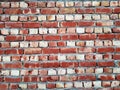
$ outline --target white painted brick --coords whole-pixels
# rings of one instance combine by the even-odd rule
[[[66,20],[73,20],[74,19],[73,15],[66,15]]]
[[[58,60],[66,60],[66,56],[64,55],[58,55]]]
[[[86,41],[86,46],[94,46],[94,41]]]
[[[111,87],[115,87],[119,86],[120,82],[118,81],[112,81],[111,86]]]
[[[10,62],[11,58],[10,60],[10,56],[3,56],[2,60],[3,58],[3,62]]]
[[[39,59],[37,55],[33,56],[30,56],[30,61],[38,61]]]
[[[64,83],[58,82],[56,82],[56,88],[64,88]]]
[[[18,34],[19,32],[19,30],[17,29],[10,29],[10,34]]]
[[[80,14],[74,16],[75,20],[82,20],[82,15],[78,15]]]
[[[94,32],[97,33],[102,33],[102,31],[103,31],[101,27],[95,27]]]
[[[27,89],[27,84],[19,84],[19,87],[22,89]]]
[[[93,81],[94,88],[95,87],[101,87],[101,81]]]
[[[56,15],[58,21],[64,20],[64,15]]]
[[[84,14],[86,15],[82,15],[84,16],[84,20],[91,20],[91,15],[89,14]]]
[[[28,4],[24,2],[20,2],[20,7],[24,8],[28,7]]]
[[[38,29],[29,29],[29,34],[38,34]]]
[[[67,8],[68,7],[74,6],[74,2],[69,2],[71,1],[65,3]]]
[[[49,28],[48,30],[50,34],[57,34],[57,29],[55,28]]]
[[[4,75],[8,76],[10,71],[8,70],[1,70],[1,74],[0,75]]]
[[[38,89],[44,89],[45,90],[46,88],[46,84],[40,83],[38,83]]]
[[[31,76],[32,75],[38,75],[38,70],[32,70]]]
[[[92,6],[92,2],[90,1],[84,1],[83,4],[85,6]]]
[[[18,16],[12,15],[14,16],[10,16],[10,20],[13,21],[18,21]]]
[[[84,87],[87,88],[91,88],[92,86],[92,82],[86,82],[88,81],[84,82]]]
[[[47,20],[51,20],[49,21],[55,20],[55,15],[49,15],[48,17],[47,15]]]
[[[11,2],[11,6],[12,8],[15,7],[19,7],[19,2]]]
[[[96,54],[95,57],[96,60],[102,60],[103,59],[103,55],[101,54]]]
[[[103,29],[104,33],[112,33],[111,28],[107,27],[104,27]]]
[[[75,72],[75,70],[70,68],[67,69],[67,74],[74,74]]]
[[[10,45],[11,43],[11,47],[19,47],[19,42],[11,42]]]
[[[6,35],[10,34],[9,33],[9,30],[7,29],[1,29],[0,32],[1,30],[1,34]]]
[[[94,20],[100,20],[100,15],[93,14],[92,17]]]
[[[85,28],[76,28],[76,32],[79,33],[85,33]]]
[[[48,42],[44,41],[40,41],[39,44],[40,47],[47,47],[48,46]]]
[[[112,46],[112,41],[111,40],[108,40],[104,41],[104,46]]]
[[[56,7],[64,7],[64,2],[58,1],[56,3]]]
[[[73,83],[71,82],[66,82],[65,84],[65,88],[72,88],[73,87]]]
[[[66,70],[61,68],[60,68],[56,71],[58,71],[58,75],[65,75],[66,74]]]
[[[83,86],[82,82],[74,82],[74,86],[75,88],[79,88],[83,87]]]
[[[120,68],[113,68],[113,73],[120,73]]]
[[[46,20],[46,16],[44,15],[39,15],[38,17],[38,21],[45,21]]]
[[[19,70],[11,70],[11,75],[14,76],[19,76]]]
[[[95,71],[95,73],[100,74],[98,73],[103,73],[103,68],[96,68]]]
[[[0,41],[4,41],[4,36],[0,36]]]
[[[75,42],[73,41],[67,41],[67,46],[75,46]]]
[[[20,47],[28,47],[28,42],[20,42]]]
[[[78,54],[80,55],[76,55],[76,59],[79,60],[85,60],[85,55],[83,54]]]
[[[92,6],[100,6],[100,2],[98,1],[92,1]]]
[[[47,29],[45,28],[39,28],[39,34],[47,34]]]
[[[52,69],[49,69],[48,71],[48,75],[56,75],[56,70]]]
[[[109,15],[101,14],[101,20],[109,20],[109,18],[110,20]]]
[[[120,46],[120,40],[113,40],[113,45],[118,46]]]

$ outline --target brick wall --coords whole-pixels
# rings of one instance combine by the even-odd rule
[[[70,90],[120,90],[120,37],[120,1],[116,0],[114,1],[68,1],[52,1],[44,2],[46,1],[28,2],[0,2],[0,90],[31,90],[52,89],[61,90],[65,89]]]

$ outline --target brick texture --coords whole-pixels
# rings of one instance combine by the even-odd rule
[[[120,90],[120,28],[120,0],[81,0],[59,1],[51,0],[46,1],[42,0],[34,1],[26,1],[16,2],[19,0],[12,0],[12,2],[7,2],[8,0],[5,2],[0,2],[0,90]]]

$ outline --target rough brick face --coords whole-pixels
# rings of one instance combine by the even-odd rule
[[[56,90],[116,90],[120,90],[120,28],[120,0],[77,0],[63,1],[51,0],[46,1],[42,0],[24,1],[19,2],[14,0],[11,2],[7,2],[11,0],[6,0],[6,2],[2,2],[4,0],[1,0],[0,5],[0,90],[49,90],[47,89]]]

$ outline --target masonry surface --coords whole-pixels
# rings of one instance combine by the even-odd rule
[[[46,1],[28,2],[0,2],[0,90],[50,90],[48,89],[55,90],[120,90],[120,0],[112,1],[64,1],[52,1],[44,2]]]

